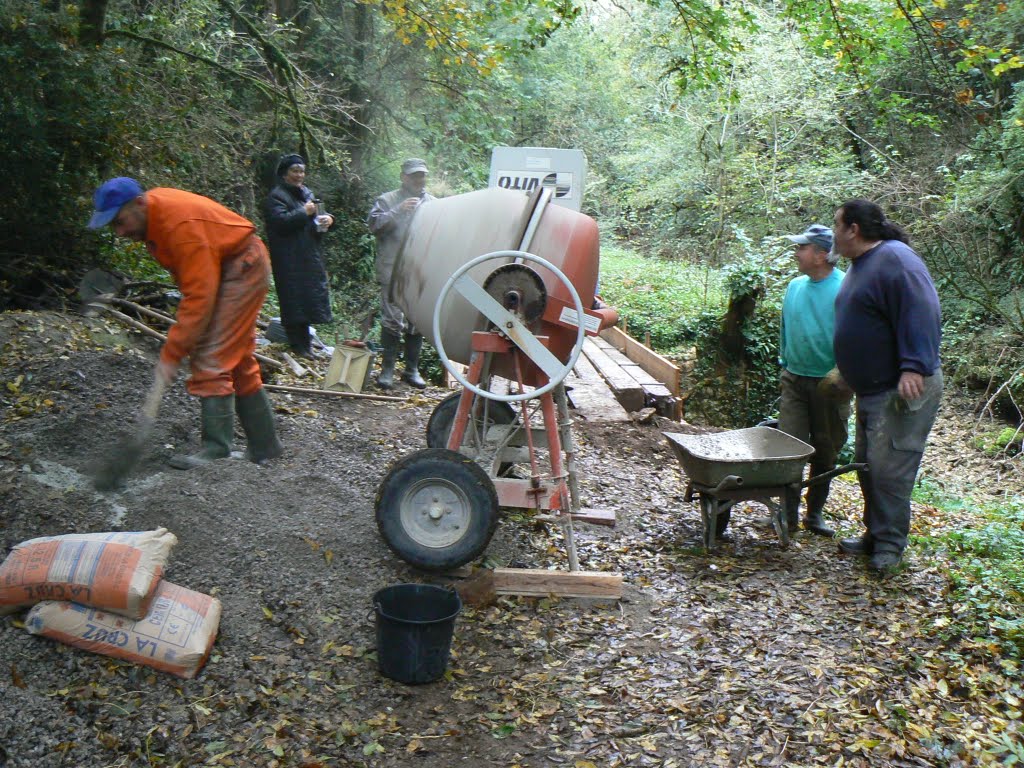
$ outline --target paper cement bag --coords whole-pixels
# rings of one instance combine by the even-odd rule
[[[149,666],[182,678],[193,678],[206,662],[217,634],[221,613],[221,602],[215,598],[162,580],[158,586],[148,614],[137,621],[96,609],[65,601],[48,601],[37,604],[28,613],[25,622],[28,631],[85,650]]]
[[[68,600],[137,619],[145,615],[172,548],[178,539],[164,527],[153,531],[73,534],[32,539],[16,545],[0,567],[0,615],[45,600]]]

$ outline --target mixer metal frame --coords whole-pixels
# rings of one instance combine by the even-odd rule
[[[535,518],[561,526],[569,569],[565,572],[495,569],[496,591],[509,594],[552,594],[616,598],[621,596],[622,580],[619,574],[580,571],[572,518],[587,518],[580,508],[576,456],[564,380],[579,357],[586,334],[597,335],[600,319],[585,312],[575,287],[557,267],[538,256],[521,251],[500,251],[475,258],[452,275],[438,298],[434,318],[434,336],[441,361],[463,387],[444,448],[436,444],[445,427],[443,420],[427,429],[432,447],[403,458],[385,479],[377,496],[377,523],[389,546],[404,560],[427,570],[449,570],[482,555],[496,526],[500,508],[535,510]],[[506,261],[510,256],[519,264],[534,262],[550,270],[568,288],[576,312],[554,306],[544,313],[548,323],[573,329],[577,336],[568,361],[564,365],[549,351],[550,337],[533,334],[516,313],[518,305],[514,289],[499,303],[465,273],[488,258]],[[492,328],[471,333],[471,359],[465,377],[446,356],[438,324],[439,310],[451,290],[456,290],[488,319]],[[494,358],[511,361],[519,391],[508,395],[495,394],[486,387]],[[529,478],[498,476],[515,460],[529,464]],[[498,419],[487,418],[489,404],[504,408],[519,403],[518,423],[502,410]],[[494,450],[489,472],[481,471],[475,461],[489,450]],[[542,469],[539,453],[546,442],[548,471]],[[530,424],[539,409],[543,428]],[[537,385],[531,392],[525,388],[526,379]],[[539,401],[532,414],[527,400]],[[450,400],[442,405],[450,413]]]

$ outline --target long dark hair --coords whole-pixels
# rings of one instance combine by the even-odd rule
[[[873,202],[863,199],[851,199],[840,206],[840,219],[848,227],[854,224],[858,225],[862,237],[867,241],[880,240],[897,240],[909,245],[910,241],[909,236],[903,228],[888,220],[880,207]]]

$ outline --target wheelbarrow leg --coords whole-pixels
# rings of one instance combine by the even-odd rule
[[[717,512],[717,500],[702,494],[700,497],[700,505],[702,525],[702,538],[705,549],[708,553],[713,550],[715,542],[715,532]]]
[[[779,501],[771,500],[767,503],[771,512],[772,526],[779,538],[782,548],[787,548],[791,540],[791,533],[796,532],[799,524],[799,511],[800,489],[799,485],[786,485],[783,490]]]

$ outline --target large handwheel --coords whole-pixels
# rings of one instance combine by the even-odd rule
[[[477,461],[488,458],[485,450],[484,439],[489,428],[494,425],[510,425],[515,422],[516,412],[509,404],[498,401],[487,401],[477,400],[471,405],[470,424],[458,452]],[[458,409],[461,393],[457,392],[442,400],[431,414],[427,427],[427,445],[431,448],[447,448],[448,440]],[[512,466],[509,462],[501,462],[496,469],[496,476],[504,476]]]
[[[449,278],[439,293],[434,309],[432,321],[433,341],[440,360],[448,372],[463,386],[481,397],[506,402],[514,402],[539,397],[553,390],[573,369],[582,351],[585,338],[587,317],[578,293],[569,279],[557,266],[542,258],[524,251],[504,250],[478,256],[462,266]],[[447,356],[440,330],[441,311],[448,301],[448,295],[453,288],[519,347],[528,358],[542,370],[548,379],[547,383],[532,391],[513,395],[502,395],[490,392],[468,381]],[[576,337],[569,359],[564,365],[531,333],[515,314],[505,308],[467,274],[473,268],[486,261],[510,258],[535,263],[547,269],[566,287],[573,302],[577,320]]]
[[[486,548],[497,526],[499,506],[494,486],[487,474],[471,459],[456,452],[441,448],[429,448],[406,456],[393,465],[379,486],[376,499],[376,522],[385,542],[403,560],[424,570],[441,571],[458,567],[479,557]]]

